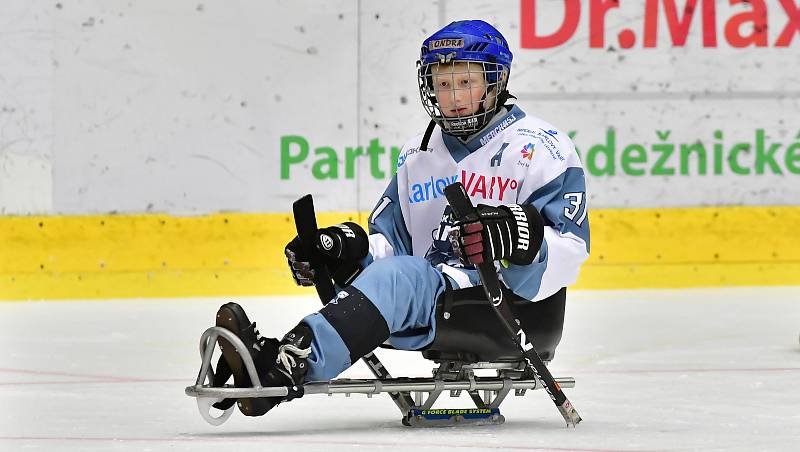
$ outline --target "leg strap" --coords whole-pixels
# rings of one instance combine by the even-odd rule
[[[350,362],[355,363],[363,356],[375,349],[389,337],[389,329],[385,319],[375,305],[360,291],[353,286],[349,286],[343,291],[347,296],[339,296],[328,303],[319,311],[336,331],[350,352]]]

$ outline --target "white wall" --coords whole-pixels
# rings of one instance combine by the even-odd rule
[[[53,208],[52,166],[53,162],[53,116],[52,112],[53,84],[53,69],[51,55],[54,39],[51,11],[53,4],[19,1],[3,2],[0,17],[0,214],[12,213],[47,212]]]
[[[726,24],[763,3],[735,4],[699,0],[684,45],[671,43],[664,6],[675,2],[680,21],[687,0],[649,2],[624,0],[606,13],[602,47],[590,47],[590,2],[582,4],[577,28],[564,42],[549,48],[521,48],[523,31],[530,37],[533,16],[521,17],[523,4],[536,12],[537,35],[551,35],[563,21],[565,2],[534,0],[494,2],[465,1],[413,2],[382,1],[128,0],[43,1],[5,0],[0,18],[0,213],[69,213],[140,212],[285,211],[299,194],[313,191],[322,210],[370,209],[389,179],[391,146],[398,147],[428,124],[417,94],[414,65],[421,41],[442,25],[459,18],[482,18],[502,29],[515,55],[510,88],[525,109],[573,133],[589,172],[590,195],[594,207],[797,204],[800,196],[800,64],[800,32],[790,35],[787,48],[774,45],[789,20],[780,0],[765,1],[767,46],[734,48],[726,38]],[[299,136],[310,145],[308,158],[289,166],[289,179],[281,178],[281,141],[286,136]],[[318,180],[312,173],[320,146],[332,148],[338,160],[338,178]],[[696,153],[691,155],[686,173],[681,175],[680,146],[701,143],[707,152],[706,174],[700,174]],[[703,13],[709,19],[709,5],[715,5],[717,46],[703,46]],[[658,5],[656,47],[643,48],[643,29],[655,12],[647,6]],[[347,147],[366,149],[375,138],[385,150],[353,159],[348,172]],[[652,146],[667,143],[677,148],[658,169],[653,167],[661,154]],[[613,175],[600,146],[615,137]],[[619,32],[636,35],[632,48],[621,49]],[[637,143],[643,150],[630,148],[623,166],[623,149]],[[715,175],[714,148],[722,157]],[[646,163],[628,161],[640,151]],[[749,35],[752,19],[740,31]],[[625,170],[646,170],[642,177]]]

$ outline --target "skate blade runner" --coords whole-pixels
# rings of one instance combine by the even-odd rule
[[[562,390],[574,387],[574,378],[553,378],[546,365],[553,358],[563,330],[567,287],[574,282],[589,252],[589,229],[584,172],[571,140],[554,126],[509,103],[513,97],[507,90],[512,58],[506,39],[494,27],[478,19],[451,23],[424,40],[417,66],[420,99],[431,120],[425,131],[404,144],[398,170],[369,217],[369,232],[351,221],[318,229],[311,194],[300,198],[293,206],[297,235],[285,248],[288,266],[297,285],[314,286],[324,307],[304,318],[280,339],[264,337],[239,304],[227,302],[217,310],[215,325],[204,332],[200,339],[201,368],[195,384],[184,392],[196,398],[202,417],[214,426],[224,423],[236,409],[246,416],[263,416],[284,402],[311,394],[388,394],[401,412],[403,425],[418,427],[504,423],[499,407],[510,393],[518,397],[542,388],[571,427],[582,420]],[[372,351],[380,347],[420,352],[436,364],[431,378],[393,377]],[[444,391],[452,397],[469,396],[476,408],[433,408]],[[336,377],[360,359],[371,370],[374,379],[345,379]],[[214,366],[215,349],[222,351]]]

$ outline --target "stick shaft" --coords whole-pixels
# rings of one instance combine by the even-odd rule
[[[520,351],[528,367],[542,383],[550,397],[561,413],[568,425],[575,425],[582,420],[547,368],[536,351],[531,339],[527,337],[505,298],[500,281],[492,261],[485,260],[476,266],[483,288],[487,298],[504,325],[507,332],[517,344]],[[445,188],[445,195],[451,207],[456,218],[460,222],[471,222],[478,221],[479,217],[477,212],[461,183],[457,182]]]

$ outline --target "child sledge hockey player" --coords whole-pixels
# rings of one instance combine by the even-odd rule
[[[262,337],[239,304],[227,303],[217,312],[216,325],[229,329],[242,339],[255,363],[262,386],[299,386],[306,382],[332,379],[384,342],[402,350],[422,350],[434,342],[441,319],[436,312],[446,293],[481,284],[474,265],[488,260],[496,264],[502,283],[535,311],[536,328],[546,343],[536,337],[537,349],[544,360],[549,362],[562,333],[566,287],[574,282],[589,251],[589,228],[584,172],[571,139],[554,126],[507,102],[514,97],[506,90],[513,57],[506,40],[492,25],[478,19],[451,23],[423,41],[417,77],[423,106],[432,119],[428,129],[403,145],[396,174],[369,217],[369,234],[353,222],[318,229],[316,248],[338,287],[338,295],[318,312],[308,315],[280,340]],[[227,340],[219,338],[222,353],[214,386],[219,386],[232,375],[237,388],[252,386],[240,355]],[[452,221],[443,188],[460,181],[478,210],[480,220],[462,225]],[[313,285],[315,276],[295,237],[284,249],[293,275],[298,285]],[[261,416],[290,397],[238,399],[239,410],[247,416]],[[229,398],[214,405],[224,410],[235,401]],[[487,303],[484,316],[495,315]]]

